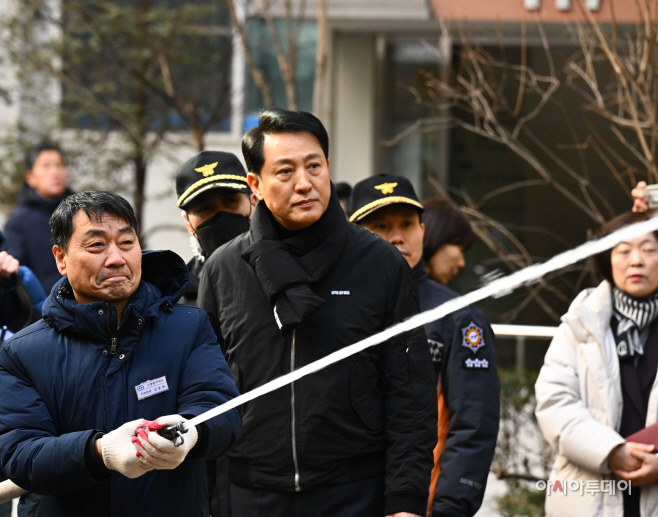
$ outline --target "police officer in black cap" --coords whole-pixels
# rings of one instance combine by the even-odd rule
[[[187,264],[190,272],[190,283],[180,303],[196,305],[199,281],[199,277],[205,261],[217,248],[249,229],[249,218],[252,210],[251,191],[247,183],[247,173],[238,158],[231,153],[216,151],[202,151],[182,164],[176,173],[176,189],[178,197],[177,205],[183,210],[182,214],[186,227],[190,234],[194,258]]]
[[[183,163],[176,173],[176,189],[178,197],[177,205],[181,208],[185,225],[191,236],[190,241],[195,257],[187,264],[190,274],[190,282],[180,302],[189,305],[196,305],[200,275],[206,260],[217,248],[249,229],[249,220],[253,206],[250,189],[247,183],[247,173],[238,158],[234,154],[218,151],[202,151]],[[224,455],[207,463],[207,469],[211,510],[211,514],[230,517],[230,500],[228,476],[228,464]]]
[[[425,326],[438,383],[439,418],[438,423],[438,442],[434,452],[435,463],[430,490],[431,517],[457,516],[468,517],[474,515],[481,505],[498,432],[500,386],[496,370],[493,332],[486,318],[477,308],[470,306]],[[350,220],[377,234],[397,247],[413,270],[418,287],[421,312],[429,310],[457,296],[452,290],[428,278],[422,258],[424,226],[421,220],[423,209],[409,180],[401,176],[380,173],[354,185],[350,205]]]

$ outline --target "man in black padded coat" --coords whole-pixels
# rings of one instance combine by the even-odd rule
[[[417,290],[411,270],[394,247],[364,229],[348,223],[329,178],[327,133],[319,120],[309,113],[274,109],[263,112],[258,123],[243,139],[243,151],[249,171],[248,182],[258,199],[249,231],[217,250],[206,263],[201,278],[198,303],[209,315],[239,389],[243,393],[395,324],[418,312]],[[436,432],[436,390],[427,341],[422,328],[400,335],[246,404],[242,431],[228,455],[233,515],[251,515],[263,510],[270,516],[408,517],[425,515]]]

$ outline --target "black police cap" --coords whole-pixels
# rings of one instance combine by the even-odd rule
[[[180,166],[176,173],[176,190],[178,197],[177,205],[184,209],[189,202],[201,193],[210,189],[219,188],[228,189],[247,194],[251,192],[247,182],[247,172],[235,154],[217,151],[202,151],[188,160]]]
[[[350,201],[350,222],[358,222],[380,208],[393,204],[407,204],[412,206],[422,213],[424,209],[417,196],[409,180],[405,177],[389,174],[379,174],[361,181],[354,186]]]

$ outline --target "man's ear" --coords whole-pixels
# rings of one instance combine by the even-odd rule
[[[56,245],[52,249],[53,254],[56,262],[57,267],[59,271],[62,276],[67,276],[66,259],[66,253],[63,249]]]
[[[260,188],[260,179],[255,173],[249,172],[247,176],[247,182],[253,193],[257,198],[258,200],[262,200],[263,198]]]
[[[34,184],[32,171],[31,169],[26,171],[24,176],[25,180],[26,183],[29,187],[34,188]]]
[[[424,223],[421,222],[420,225],[423,236],[424,237],[425,230],[425,226]]]
[[[186,228],[191,235],[196,237],[196,233],[193,228],[191,224],[187,215],[187,212],[183,210],[181,212],[184,222]]]

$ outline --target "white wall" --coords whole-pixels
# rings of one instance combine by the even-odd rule
[[[373,36],[342,33],[335,33],[332,53],[333,75],[331,140],[330,153],[332,178],[336,181],[346,181],[353,185],[374,173],[374,144],[375,98],[374,94],[375,62],[375,48]]]

